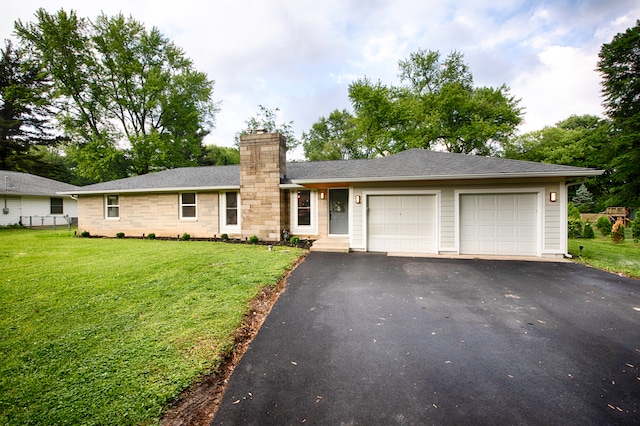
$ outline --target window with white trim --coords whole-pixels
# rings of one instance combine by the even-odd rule
[[[191,192],[189,193],[180,193],[180,219],[197,219],[197,196],[195,192]]]
[[[300,234],[313,235],[317,234],[317,202],[318,192],[314,190],[301,189],[299,190],[292,190],[290,193],[291,234]]]
[[[311,226],[311,190],[298,190],[297,193],[297,226]]]
[[[225,205],[226,214],[226,218],[225,225],[231,226],[232,225],[238,225],[238,192],[226,192],[225,195],[226,207]]]
[[[230,191],[228,192],[222,192],[219,194],[220,214],[219,223],[221,233],[241,233],[241,198],[239,192],[235,191]]]
[[[59,215],[63,214],[63,199],[61,198],[53,198],[53,196],[50,200],[50,215],[59,214]]]
[[[105,200],[106,204],[106,217],[109,219],[119,219],[119,207],[120,209],[119,200],[119,195],[107,195]]]

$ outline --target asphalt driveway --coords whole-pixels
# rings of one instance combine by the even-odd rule
[[[574,264],[533,262],[404,258],[365,253],[337,254],[312,252],[289,278],[288,285],[234,373],[213,424],[295,425],[448,424],[576,424],[640,424],[640,282]]]

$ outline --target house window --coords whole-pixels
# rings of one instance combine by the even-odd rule
[[[299,190],[290,190],[290,221],[292,234],[307,235],[317,235],[318,231],[318,192],[313,190],[301,189]]]
[[[231,191],[229,192],[221,192],[219,195],[219,229],[220,233],[236,234],[241,232],[241,224],[242,218],[241,207],[241,196],[239,192],[235,191]]]
[[[297,226],[311,226],[311,190],[301,190],[297,192]]]
[[[63,214],[63,199],[61,198],[51,198],[50,201],[50,214],[54,215],[55,214]]]
[[[196,199],[197,201],[196,193],[181,193],[180,196],[180,212],[181,218],[197,218],[197,210]]]
[[[232,225],[238,225],[238,192],[228,192],[225,194],[226,200],[226,221],[225,223],[227,226]]]
[[[107,195],[106,200],[106,208],[107,218],[119,218],[119,195]]]

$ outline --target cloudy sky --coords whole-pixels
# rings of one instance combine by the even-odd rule
[[[551,125],[574,114],[602,114],[599,74],[595,71],[599,49],[616,34],[634,26],[640,15],[640,3],[636,0],[547,1],[505,0],[214,0],[103,0],[16,0],[4,5],[0,17],[0,35],[3,39],[12,36],[14,20],[32,21],[39,6],[52,13],[61,8],[76,10],[79,16],[95,19],[101,12],[111,15],[121,12],[145,23],[148,29],[154,26],[186,51],[198,70],[206,72],[215,83],[215,99],[222,102],[216,127],[205,142],[231,147],[236,132],[244,128],[246,120],[258,111],[258,105],[280,109],[280,122],[293,121],[293,128],[299,138],[315,121],[337,108],[350,108],[347,88],[352,81],[365,76],[385,84],[397,84],[398,62],[419,49],[438,50],[444,57],[453,50],[462,52],[472,72],[476,86],[498,86],[506,83],[525,109],[525,122],[519,130],[525,132]]]

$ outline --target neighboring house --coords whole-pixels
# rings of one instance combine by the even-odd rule
[[[240,165],[182,168],[83,187],[74,192],[79,199],[79,229],[97,235],[114,236],[118,231],[130,235],[154,234],[175,237],[187,232],[193,237],[210,238],[226,234],[231,238],[247,238],[255,234],[261,241],[276,241],[286,234],[323,241],[343,241],[348,250],[415,253],[562,257],[567,251],[567,180],[602,174],[598,170],[415,149],[381,158],[314,162],[286,162],[284,138],[277,134],[258,133],[242,137],[240,144]]]
[[[0,170],[0,192],[2,208],[2,214],[0,214],[0,225],[21,224],[25,226],[42,226],[65,225],[76,222],[78,214],[77,201],[69,195],[61,195],[60,192],[78,190],[77,186],[72,185],[42,177],[24,173]]]

